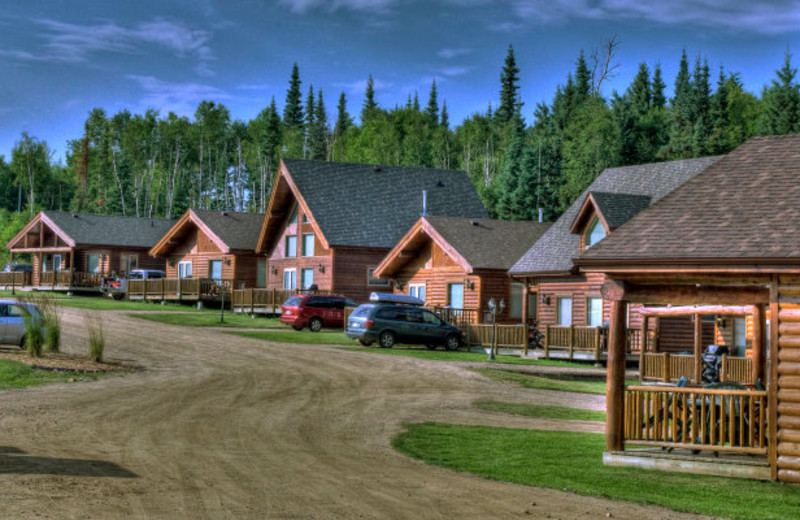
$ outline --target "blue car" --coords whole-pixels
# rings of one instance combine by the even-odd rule
[[[360,305],[349,316],[345,335],[368,347],[376,342],[382,348],[391,348],[397,343],[421,344],[433,349],[440,345],[449,350],[457,350],[463,343],[464,333],[458,328],[447,323],[434,313],[414,305],[395,303],[370,303]]]
[[[24,349],[26,332],[25,323],[25,318],[29,313],[35,321],[39,322],[41,318],[38,308],[34,305],[29,303],[18,302],[13,300],[0,300],[0,344],[12,344]]]

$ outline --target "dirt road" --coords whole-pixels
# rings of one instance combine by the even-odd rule
[[[393,452],[389,442],[405,422],[440,421],[541,428],[563,427],[563,423],[518,418],[474,410],[469,404],[476,399],[553,402],[553,394],[526,390],[486,380],[456,364],[344,351],[322,346],[283,345],[236,337],[217,331],[173,327],[129,318],[123,313],[104,312],[109,358],[134,362],[146,367],[146,371],[88,383],[64,384],[0,393],[0,518],[345,518],[607,518],[691,518],[671,511],[486,480],[425,465]],[[64,310],[66,350],[87,350],[81,311]]]

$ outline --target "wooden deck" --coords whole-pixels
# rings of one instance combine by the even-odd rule
[[[695,372],[695,355],[686,354],[654,353],[649,352],[641,354],[640,367],[640,381],[676,382],[682,377],[693,380]],[[754,385],[753,372],[753,358],[722,355],[722,369],[720,375],[720,382],[735,382],[748,385]]]
[[[225,279],[221,280],[192,278],[193,279],[167,278],[146,280],[128,280],[127,299],[142,301],[221,301],[224,297],[226,301],[231,297],[233,280]]]
[[[558,326],[548,325],[543,332],[545,333],[544,346],[544,358],[588,360],[601,361],[607,359],[607,331],[601,327],[575,326]],[[638,354],[641,350],[641,329],[626,329],[626,340],[628,354]]]

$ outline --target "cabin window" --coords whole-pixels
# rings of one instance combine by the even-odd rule
[[[256,287],[261,288],[266,287],[267,275],[267,260],[257,260],[257,274]]]
[[[314,270],[313,268],[304,268],[301,272],[301,277],[302,289],[309,289],[314,282],[313,278]]]
[[[289,218],[289,224],[297,224],[298,220],[298,207],[296,204],[293,208]]]
[[[295,290],[297,286],[296,284],[297,280],[297,273],[296,269],[293,268],[289,269],[284,269],[284,290]]]
[[[286,238],[286,252],[285,256],[288,258],[297,256],[297,235],[287,235]]]
[[[511,286],[510,311],[510,317],[513,318],[522,319],[522,308],[524,288],[523,284],[516,283],[512,283]]]
[[[585,240],[585,248],[589,248],[591,246],[596,244],[603,239],[606,235],[605,229],[599,219],[595,216],[592,221],[592,222],[587,230]]]
[[[314,234],[303,234],[303,239],[302,252],[303,256],[314,256],[315,236]]]
[[[209,262],[209,270],[210,278],[216,280],[222,280],[222,260],[213,260]]]
[[[746,319],[743,317],[738,317],[733,319],[733,343],[734,349],[733,355],[743,357],[746,355]]]
[[[370,267],[367,271],[367,282],[369,286],[389,286],[391,282],[387,279],[381,279],[374,276],[375,267]]]
[[[99,274],[100,270],[100,254],[96,253],[92,253],[87,255],[87,269],[89,273],[94,274]],[[54,264],[57,256],[60,257],[59,255],[54,255]],[[54,270],[58,270],[54,266]],[[60,258],[59,259],[59,265],[60,263]]]
[[[182,279],[187,279],[192,277],[192,261],[181,261],[178,265],[178,277]]]
[[[410,296],[418,298],[424,302],[426,294],[426,286],[423,282],[421,285],[419,282],[415,284],[409,284],[408,289],[408,293]]]
[[[572,326],[572,297],[557,297],[557,325],[562,326]]]
[[[60,271],[61,269],[62,259],[62,255],[58,254],[54,254],[52,258],[52,267],[53,271]]]
[[[592,327],[598,327],[602,326],[603,316],[603,302],[602,298],[587,298],[586,311],[586,325]]]
[[[120,258],[120,269],[121,273],[128,273],[138,268],[138,254],[122,254]]]
[[[448,295],[447,304],[450,307],[458,309],[464,309],[464,283],[449,283],[447,287],[448,287],[447,294]]]

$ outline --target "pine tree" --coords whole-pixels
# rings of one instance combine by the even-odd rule
[[[439,116],[438,95],[437,91],[436,82],[434,78],[431,87],[428,104],[425,111],[429,126],[433,127],[438,124]]]
[[[496,119],[502,126],[512,120],[516,112],[520,110],[522,106],[519,93],[519,75],[520,69],[517,67],[514,55],[513,47],[509,45],[507,54],[501,74],[500,80],[501,84],[500,99],[500,103],[495,113]]]
[[[797,73],[797,69],[792,67],[791,60],[792,55],[787,51],[784,56],[784,65],[780,70],[776,71],[777,77],[768,88],[765,88],[762,95],[763,109],[760,125],[760,131],[765,134],[783,134],[800,131],[800,86],[795,80]]]
[[[315,107],[315,115],[312,128],[310,132],[309,147],[309,157],[313,159],[322,160],[328,159],[329,131],[327,117],[327,112],[324,103],[322,90],[318,90],[318,96]]]
[[[666,86],[663,80],[660,64],[657,64],[654,69],[653,77],[651,85],[652,89],[651,103],[654,108],[665,108],[667,100],[666,101],[665,92]]]
[[[651,109],[651,87],[649,74],[649,70],[645,62],[641,62],[638,71],[629,89],[630,99],[634,113],[639,117],[643,116]]]
[[[709,116],[712,128],[709,138],[709,152],[713,154],[722,154],[727,153],[730,149],[726,136],[729,124],[728,109],[728,81],[723,68],[720,67],[719,76],[715,93],[712,96],[710,101]]]
[[[577,101],[580,104],[590,96],[591,88],[591,75],[586,63],[583,50],[581,50],[576,64],[575,79],[575,90]]]
[[[449,117],[448,113],[446,100],[444,100],[441,112],[440,126],[449,131]]]
[[[353,124],[353,120],[347,112],[346,99],[345,93],[341,91],[337,107],[337,116],[334,128],[334,137],[337,139],[343,136]]]
[[[514,116],[510,129],[511,138],[506,150],[502,169],[497,179],[497,186],[498,198],[495,212],[498,218],[506,220],[518,220],[521,215],[521,209],[519,203],[519,192],[517,188],[524,164],[525,144],[525,125],[518,110]]]
[[[365,99],[362,110],[361,117],[362,123],[370,119],[376,111],[378,106],[375,99],[374,81],[372,75],[369,75],[366,87]]]
[[[305,158],[314,159],[313,153],[311,151],[311,141],[315,126],[315,98],[313,85],[309,85],[309,89],[306,101],[306,113],[304,129],[303,156]]]
[[[712,132],[712,128],[711,119],[709,114],[710,102],[710,94],[709,69],[706,59],[702,64],[699,56],[696,60],[692,81],[693,100],[692,107],[692,114],[694,123],[692,134],[692,147],[694,156],[703,156],[709,154],[709,139]]]
[[[304,118],[301,97],[301,82],[299,74],[299,69],[297,63],[294,63],[290,79],[289,88],[287,92],[286,100],[283,117],[284,123],[288,129],[296,129],[302,127]]]
[[[679,70],[675,82],[675,94],[671,101],[670,108],[670,128],[668,142],[661,151],[661,155],[667,159],[678,159],[689,158],[693,156],[694,132],[694,109],[695,95],[692,86],[687,54],[684,48],[680,61]]]

